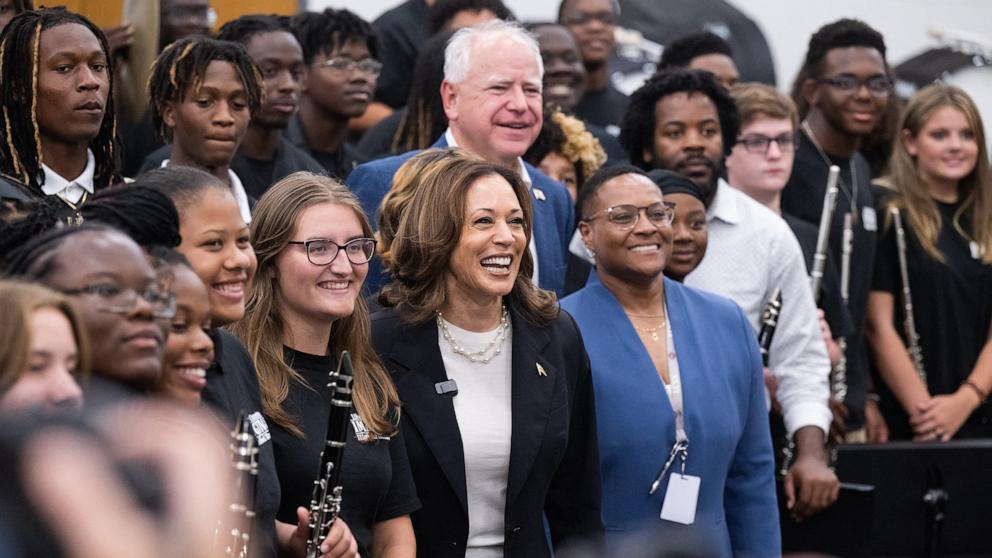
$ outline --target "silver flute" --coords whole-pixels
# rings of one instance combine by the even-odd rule
[[[902,299],[904,311],[904,319],[903,323],[908,352],[915,369],[925,386],[927,382],[927,376],[924,367],[922,350],[920,344],[920,338],[915,323],[913,312],[912,298],[908,272],[906,238],[900,211],[898,207],[891,207],[890,211],[892,215],[895,232],[900,275],[902,286]]]
[[[837,165],[830,165],[825,194],[819,225],[815,251],[810,276],[810,282],[815,301],[819,300],[824,272],[827,260],[827,251],[829,247],[829,238],[832,220],[836,205],[838,190],[837,185],[840,169]]]
[[[853,249],[853,216],[850,212],[844,216],[842,235],[840,280],[840,292],[843,306],[847,307],[849,300],[850,272]],[[846,337],[841,337],[837,340],[840,356],[837,365],[832,368],[830,376],[830,384],[831,394],[834,399],[841,402],[845,400],[848,391],[847,376],[847,358],[846,354],[847,348]]]

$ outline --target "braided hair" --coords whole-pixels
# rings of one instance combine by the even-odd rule
[[[17,179],[38,197],[44,196],[39,180],[43,178],[41,134],[37,117],[39,59],[41,34],[47,29],[66,24],[79,24],[90,30],[97,39],[106,57],[108,75],[113,75],[111,55],[106,38],[102,31],[85,17],[62,8],[22,12],[13,18],[0,35],[0,74],[4,77],[0,93],[0,172]],[[88,144],[95,157],[94,186],[101,188],[120,181],[118,170],[118,151],[116,147],[116,112],[113,100],[113,80],[109,80],[109,89],[102,122],[98,133]]]
[[[303,50],[304,60],[307,65],[312,64],[316,56],[321,53],[328,54],[342,47],[348,42],[357,41],[365,44],[372,58],[379,60],[379,44],[377,35],[369,23],[349,10],[328,8],[321,12],[303,12],[292,18],[292,28]]]
[[[117,231],[113,228],[106,225],[94,223],[85,223],[77,226],[55,226],[29,239],[17,248],[11,251],[3,261],[2,276],[30,281],[43,281],[53,275],[58,269],[58,251],[68,238],[80,234],[100,232]]]
[[[444,52],[448,41],[455,32],[443,31],[432,37],[421,46],[413,71],[411,87],[407,102],[407,109],[400,121],[391,143],[391,153],[397,153],[426,148],[433,144],[449,125],[444,111],[442,99],[439,92],[444,76]]]
[[[164,193],[155,189],[132,184],[113,187],[97,193],[81,210],[85,222],[98,222],[115,227],[129,236],[138,244],[144,248],[155,246],[175,247],[181,243],[179,215],[171,199]]]
[[[152,112],[152,123],[164,140],[170,141],[171,132],[163,121],[162,114],[167,102],[181,103],[190,91],[198,92],[209,65],[212,61],[227,61],[234,67],[240,76],[245,92],[250,115],[257,115],[263,101],[265,88],[261,73],[257,65],[241,44],[195,36],[179,40],[166,47],[153,64],[147,86]]]

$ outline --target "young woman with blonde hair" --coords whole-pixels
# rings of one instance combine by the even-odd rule
[[[414,557],[415,546],[409,513],[419,507],[399,426],[399,399],[394,385],[371,346],[369,312],[360,294],[376,244],[358,200],[344,185],[328,177],[301,172],[289,176],[272,186],[257,204],[250,236],[258,258],[258,270],[250,286],[245,317],[232,328],[250,351],[257,367],[265,414],[271,425],[282,496],[278,519],[284,523],[305,525],[306,511],[319,470],[320,454],[324,446],[330,404],[326,384],[341,351],[348,350],[354,367],[353,410],[342,466],[343,505],[340,517],[349,525],[361,556]],[[348,535],[338,544],[329,544],[331,556],[353,556],[355,548]],[[292,536],[292,526],[284,526],[279,537]]]
[[[867,336],[877,373],[883,381],[877,383],[882,408],[893,439],[938,440],[992,436],[992,422],[987,397],[992,385],[992,343],[989,338],[992,315],[992,179],[982,122],[974,102],[962,89],[948,85],[932,85],[918,92],[906,105],[890,164],[890,173],[876,190],[878,212],[883,224],[868,311]],[[899,209],[905,236],[905,268],[918,340],[911,340],[904,326],[907,310],[893,209]],[[909,350],[915,344],[922,355],[922,374],[917,370]]]

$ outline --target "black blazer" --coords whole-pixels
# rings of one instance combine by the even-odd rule
[[[536,558],[552,556],[542,518],[546,515],[555,549],[584,539],[598,545],[602,538],[601,487],[593,394],[589,364],[581,337],[572,318],[565,312],[545,327],[527,322],[511,305],[512,334],[511,447],[506,498],[504,557]],[[393,309],[385,309],[372,317],[373,343],[393,377],[401,399],[407,449],[417,491],[423,507],[412,515],[419,556],[434,558],[463,558],[469,530],[463,448],[450,393],[439,396],[434,385],[447,379],[439,347],[436,321],[432,319],[414,325],[403,321]]]

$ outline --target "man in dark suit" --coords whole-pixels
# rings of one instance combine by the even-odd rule
[[[497,20],[461,30],[452,37],[445,52],[445,76],[440,92],[450,127],[432,147],[440,148],[458,146],[489,161],[519,171],[522,179],[529,184],[533,196],[534,212],[534,231],[530,251],[536,262],[535,281],[543,288],[562,294],[567,260],[567,245],[574,227],[574,208],[565,188],[522,161],[521,157],[537,136],[542,126],[542,81],[543,67],[537,42],[516,24]],[[390,188],[393,175],[400,166],[417,152],[412,152],[357,166],[348,179],[348,185],[358,196],[370,220],[374,223],[380,202]],[[373,293],[385,282],[385,278],[373,268],[366,282],[366,288]]]

